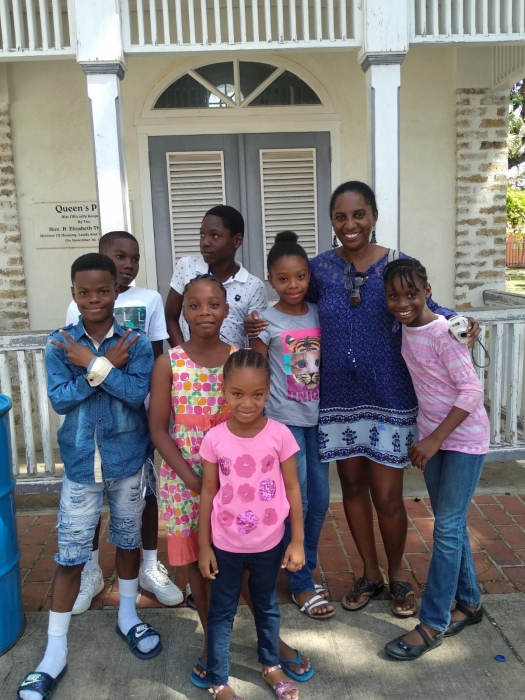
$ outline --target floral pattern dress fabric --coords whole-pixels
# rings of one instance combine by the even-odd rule
[[[408,450],[417,438],[417,401],[409,373],[401,354],[401,326],[387,310],[382,275],[388,261],[388,253],[366,270],[366,282],[360,287],[361,303],[357,306],[350,306],[350,292],[345,287],[345,262],[334,249],[317,256],[311,262],[312,275],[307,299],[317,303],[321,328],[321,353],[322,359],[320,401],[319,442],[320,455],[323,462],[365,455],[378,464],[401,468],[409,465]],[[430,297],[427,304],[436,313],[449,316],[455,312],[439,307]],[[400,252],[400,257],[410,257]]]
[[[214,368],[205,368],[195,364],[179,345],[169,350],[172,372],[171,404],[174,422],[170,435],[197,477],[203,476],[199,452],[202,440],[207,430],[229,417],[228,408],[221,391],[223,377],[222,366]],[[159,490],[162,516],[168,536],[168,557],[171,565],[179,566],[194,562],[198,559],[198,527],[200,495],[187,488],[182,480],[164,460],[161,465]],[[237,349],[232,346],[232,352]]]

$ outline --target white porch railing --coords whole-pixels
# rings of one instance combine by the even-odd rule
[[[201,51],[205,47],[228,50],[237,49],[278,49],[319,47],[330,48],[360,46],[361,22],[360,0],[136,0],[131,11],[130,0],[121,0],[124,50],[128,53],[141,53],[165,51]]]
[[[13,57],[11,58],[47,56],[72,56],[76,54],[74,22],[74,12],[69,2],[64,3],[59,0],[0,0],[0,25],[1,43],[0,58]]]
[[[411,43],[430,42],[496,42],[523,41],[525,36],[525,0],[410,0],[411,8]]]
[[[14,407],[10,414],[10,425],[13,450],[12,472],[18,477],[18,488],[27,492],[38,491],[60,486],[55,472],[54,447],[56,443],[57,416],[49,410],[43,352],[46,342],[46,334],[19,335],[0,336],[0,391],[14,399]],[[473,312],[481,327],[481,336],[491,356],[489,368],[477,370],[484,388],[485,402],[490,418],[490,448],[487,461],[499,461],[525,459],[525,308],[477,310]],[[481,366],[486,363],[483,351],[478,345],[475,351],[476,360]],[[24,450],[18,451],[17,444],[24,447],[26,468],[18,466]],[[37,461],[37,455],[43,456]]]
[[[47,394],[47,380],[44,362],[44,351],[48,334],[16,335],[0,337],[0,392],[13,399],[13,407],[9,413],[10,431],[12,450],[12,467],[15,477],[21,474],[18,446],[22,441],[25,448],[26,475],[29,477],[54,475],[55,463],[53,445],[56,441],[56,428],[50,417],[50,409]],[[44,470],[38,469],[37,452],[42,452]]]
[[[525,390],[524,386],[525,374],[525,307],[517,308],[478,310],[471,312],[481,325],[481,338],[490,355],[490,366],[486,369],[476,369],[484,388],[485,400],[490,419],[490,448],[488,461],[500,461],[518,459],[525,459]],[[475,357],[478,364],[483,366],[487,362],[483,349],[477,343],[475,351]]]

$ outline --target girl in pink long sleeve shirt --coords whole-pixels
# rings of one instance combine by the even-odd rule
[[[419,616],[420,624],[412,631],[388,643],[385,648],[388,655],[398,660],[413,660],[442,644],[444,638],[460,633],[466,626],[481,622],[483,614],[466,524],[466,514],[478,482],[489,445],[489,423],[483,402],[483,392],[466,347],[449,334],[447,320],[429,310],[426,301],[431,292],[425,269],[416,259],[398,259],[385,267],[384,278],[388,310],[402,325],[402,353],[413,381],[419,407],[417,423],[419,439],[410,449],[408,454],[412,464],[423,471],[435,518],[433,554]],[[455,608],[450,612],[455,599]]]

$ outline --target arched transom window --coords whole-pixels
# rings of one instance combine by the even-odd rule
[[[299,77],[285,68],[264,63],[236,60],[211,64],[190,70],[166,88],[155,103],[154,109],[233,108],[300,105],[320,105],[321,100],[311,87]]]

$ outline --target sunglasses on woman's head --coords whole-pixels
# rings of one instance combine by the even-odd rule
[[[361,288],[367,280],[367,276],[361,272],[357,272],[351,263],[347,263],[344,269],[344,273],[345,278],[344,281],[345,289],[350,292],[350,305],[353,307],[357,307],[362,303]]]

